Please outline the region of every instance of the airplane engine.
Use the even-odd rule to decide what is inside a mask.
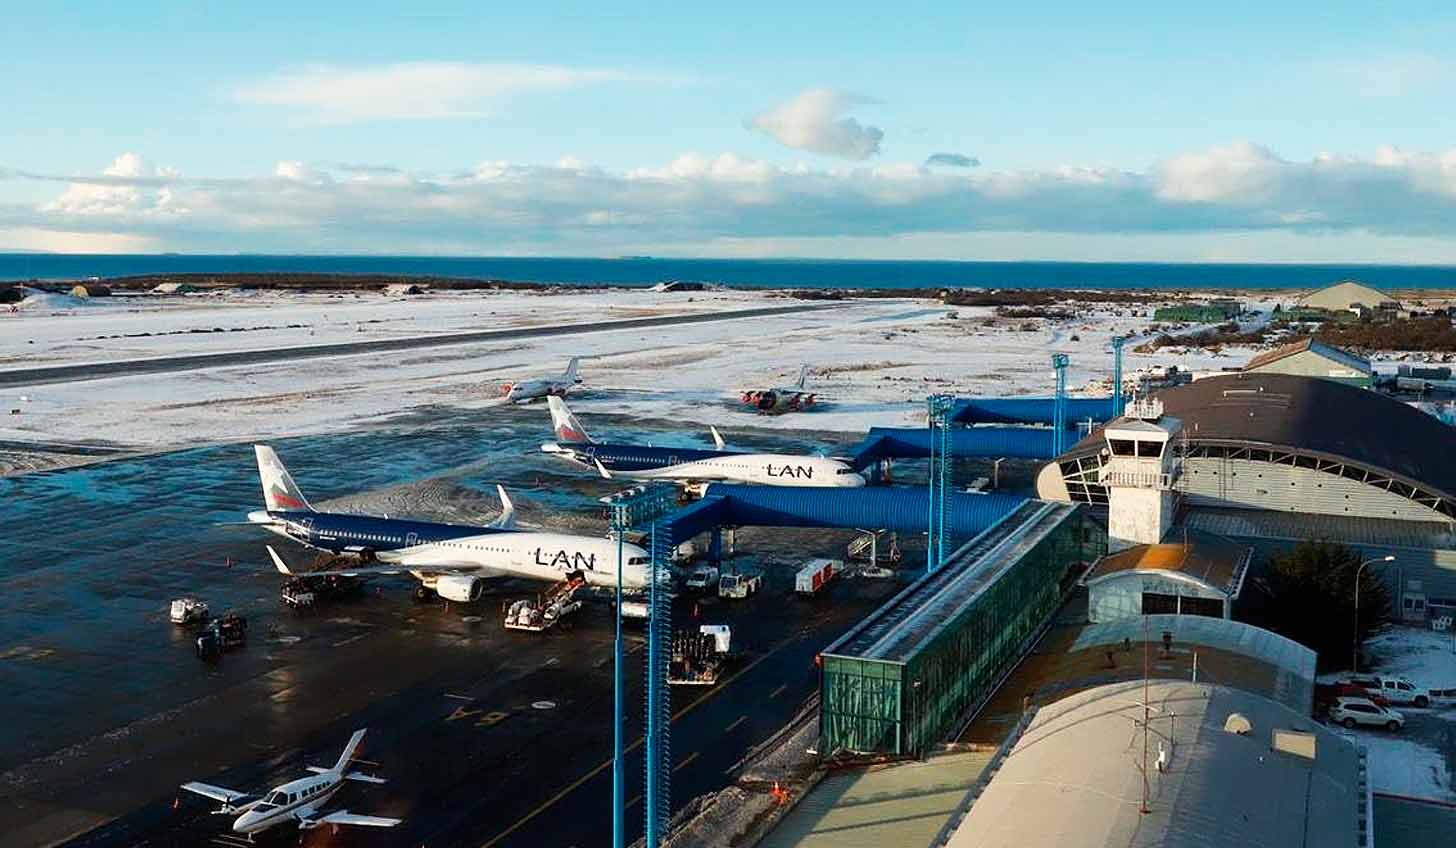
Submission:
[[[504,396],[509,394],[515,386],[512,382],[505,382],[500,384],[499,391],[500,395]]]
[[[479,577],[455,575],[445,575],[437,578],[435,588],[438,595],[447,600],[459,602],[473,602],[479,600],[484,590],[485,581]]]

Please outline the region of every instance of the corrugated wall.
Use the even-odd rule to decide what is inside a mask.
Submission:
[[[1053,424],[1055,399],[1048,398],[970,398],[957,400],[951,416],[952,421],[964,424],[984,423],[995,424]],[[1114,399],[1109,398],[1066,398],[1066,426],[1071,429],[1090,418],[1096,423],[1102,423],[1113,418]]]
[[[926,487],[872,487],[855,489],[822,487],[779,487],[716,483],[709,486],[705,498],[725,498],[726,510],[712,513],[711,520],[727,525],[868,528],[913,533],[926,532],[928,523],[929,495]],[[952,536],[965,539],[978,534],[1026,501],[1025,497],[1002,494],[974,495],[949,492],[947,529]]]
[[[1053,433],[1049,428],[1016,427],[973,427],[951,430],[952,441],[951,448],[952,455],[958,457],[1004,457],[1034,459],[1053,459]],[[902,458],[924,458],[930,456],[930,432],[928,428],[884,428],[876,427],[871,429],[862,449],[868,456],[863,465],[883,457]],[[857,452],[855,458],[858,463],[861,455]]]

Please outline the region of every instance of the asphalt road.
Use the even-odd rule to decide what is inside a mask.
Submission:
[[[378,353],[468,344],[733,320],[799,313],[839,307],[837,302],[748,309],[709,313],[650,317],[575,324],[455,333],[426,336],[328,344],[311,346],[183,355],[135,360],[0,370],[0,387],[37,385],[202,369],[350,355]]]
[[[0,514],[10,555],[0,562],[0,684],[6,692],[5,722],[0,723],[0,831],[5,845],[170,846],[209,844],[227,832],[227,817],[210,815],[204,800],[178,797],[177,784],[190,779],[255,791],[300,776],[307,765],[332,763],[350,731],[369,726],[364,755],[389,784],[349,786],[331,808],[404,817],[397,831],[349,830],[350,845],[509,846],[605,845],[610,832],[612,619],[604,604],[590,603],[571,629],[533,636],[501,629],[498,604],[537,589],[509,582],[493,597],[465,608],[411,603],[406,582],[379,581],[375,592],[307,614],[281,608],[256,530],[216,525],[237,519],[260,498],[248,447],[227,445],[0,480]],[[714,688],[673,691],[673,807],[729,783],[728,768],[785,722],[817,685],[812,656],[896,589],[896,581],[841,582],[824,599],[791,599],[793,566],[807,556],[835,554],[849,537],[844,531],[743,530],[737,544],[750,556],[773,551],[766,592],[742,604],[699,604],[701,622],[730,622],[744,655],[732,678]],[[512,487],[526,523],[572,519],[582,528],[604,529],[595,500],[610,484],[553,465],[533,449],[539,427],[535,414],[504,410],[485,424],[455,423],[287,440],[277,445],[299,483],[315,501],[450,471],[449,485],[485,495],[498,479]],[[198,594],[219,610],[237,606],[250,618],[250,645],[211,667],[193,658],[186,634],[164,620],[168,598]],[[642,707],[640,633],[630,636],[627,740],[639,739]],[[640,746],[629,763],[628,835],[642,830]],[[684,627],[694,623],[692,602],[682,601],[675,614]],[[323,828],[307,835],[306,845],[335,844]],[[298,844],[297,834],[276,834],[275,844]],[[451,505],[461,503],[456,489],[441,489]],[[461,445],[471,445],[470,465],[461,466]]]

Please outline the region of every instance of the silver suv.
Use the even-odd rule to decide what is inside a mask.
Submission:
[[[1403,715],[1395,710],[1379,706],[1367,698],[1353,697],[1339,697],[1330,709],[1330,719],[1348,728],[1353,728],[1357,725],[1383,727],[1392,732],[1399,731],[1403,726],[1405,720]]]

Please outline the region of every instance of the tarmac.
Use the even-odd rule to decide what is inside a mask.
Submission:
[[[7,704],[0,730],[0,829],[6,845],[225,845],[231,818],[209,814],[211,802],[176,791],[188,779],[254,792],[302,775],[307,765],[332,763],[352,730],[369,727],[363,755],[387,785],[349,785],[328,808],[405,818],[397,830],[348,829],[348,842],[359,845],[590,846],[610,843],[612,712],[612,615],[606,603],[589,603],[568,628],[537,635],[503,630],[499,604],[542,588],[510,580],[477,605],[414,603],[409,580],[375,580],[363,595],[306,612],[290,611],[277,600],[278,576],[263,561],[263,533],[234,525],[261,500],[250,447],[232,444],[0,479],[0,511],[11,556],[0,565],[0,676]],[[717,687],[673,689],[672,807],[732,782],[733,768],[750,748],[777,731],[818,687],[813,655],[894,591],[901,581],[844,580],[819,599],[791,599],[794,565],[811,556],[841,554],[852,532],[767,530],[738,532],[740,558],[767,570],[766,591],[743,602],[678,601],[677,624],[729,622],[744,656]],[[485,426],[448,417],[369,431],[273,442],[314,503],[363,491],[342,503],[455,520],[490,520],[495,481],[510,487],[524,522],[606,532],[597,498],[613,487],[539,454],[540,410],[504,410]],[[249,617],[249,644],[212,666],[197,660],[187,633],[165,619],[169,598],[198,595],[219,612],[234,607]],[[642,635],[628,629],[627,838],[642,832],[641,689]],[[306,834],[305,845],[332,844],[328,827]],[[288,827],[269,832],[276,845],[298,842]],[[796,434],[781,434],[778,447],[797,451]],[[280,552],[302,562],[302,550],[285,545]]]

